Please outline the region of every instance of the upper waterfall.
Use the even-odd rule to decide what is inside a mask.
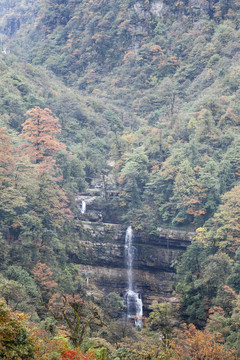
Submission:
[[[127,265],[127,269],[128,287],[128,291],[132,291],[133,289],[133,276],[132,272],[134,253],[134,247],[132,246],[133,232],[132,228],[130,225],[127,229],[125,237],[125,257]]]
[[[82,201],[81,208],[80,207],[81,214],[85,214],[86,212],[86,203],[83,199]]]

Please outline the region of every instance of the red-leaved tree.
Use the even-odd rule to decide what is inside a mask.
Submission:
[[[66,352],[62,355],[62,360],[94,360],[94,358],[86,354],[83,354],[79,352],[73,351],[75,350],[71,350]]]
[[[57,134],[61,133],[61,129],[58,118],[54,118],[50,109],[46,108],[42,109],[39,107],[35,107],[27,112],[26,115],[28,116],[27,120],[23,123],[22,127],[22,131],[21,135],[26,141],[25,147],[31,159],[37,163],[43,162],[46,158],[51,159],[58,150],[65,150],[66,148],[64,144],[60,142],[57,138]]]
[[[65,190],[63,189],[61,171],[56,164],[54,156],[58,150],[66,151],[66,146],[58,140],[57,136],[62,131],[59,123],[59,119],[52,116],[51,110],[46,108],[35,107],[26,113],[28,117],[22,126],[22,132],[20,137],[24,139],[22,146],[25,151],[29,156],[32,162],[35,166],[35,173],[37,180],[37,188],[34,195],[31,199],[31,204],[34,211],[45,226],[50,227],[54,226],[59,228],[62,226],[66,219],[70,219],[72,215],[69,206],[69,202]]]

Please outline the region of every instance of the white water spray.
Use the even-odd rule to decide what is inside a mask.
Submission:
[[[83,200],[82,199],[81,210],[80,208],[81,214],[85,214],[86,212],[86,202]]]
[[[128,285],[126,297],[127,309],[127,314],[128,318],[135,318],[135,326],[138,327],[142,327],[142,323],[143,307],[141,296],[140,294],[134,291],[133,280],[133,269],[134,251],[135,249],[132,244],[133,236],[133,231],[131,226],[129,226],[126,232],[125,241],[125,257],[127,265],[127,271]]]

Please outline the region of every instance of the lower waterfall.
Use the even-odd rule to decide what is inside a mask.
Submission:
[[[135,248],[132,244],[133,236],[133,231],[131,226],[129,226],[126,232],[125,239],[125,258],[127,266],[127,276],[128,284],[126,296],[127,314],[128,318],[135,318],[135,326],[141,328],[142,326],[143,305],[141,295],[134,291],[133,278],[133,264]]]

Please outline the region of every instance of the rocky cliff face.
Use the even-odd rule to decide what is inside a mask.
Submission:
[[[127,286],[127,273],[125,257],[125,235],[127,226],[120,224],[105,223],[101,211],[101,203],[102,193],[101,189],[94,189],[79,195],[76,199],[77,206],[80,209],[79,218],[76,222],[76,229],[79,235],[79,239],[75,247],[68,250],[71,261],[79,264],[79,272],[85,278],[87,283],[95,284],[106,293],[114,291],[123,296],[125,295]],[[144,312],[148,313],[150,305],[154,299],[161,301],[176,301],[172,294],[172,287],[174,279],[174,269],[171,264],[179,258],[190,242],[194,233],[158,228],[159,235],[149,238],[140,232],[134,231],[133,245],[135,249],[135,253],[133,265],[133,277],[137,290],[142,296],[144,308]],[[83,215],[81,212],[81,205],[84,200],[86,204],[86,211]]]

